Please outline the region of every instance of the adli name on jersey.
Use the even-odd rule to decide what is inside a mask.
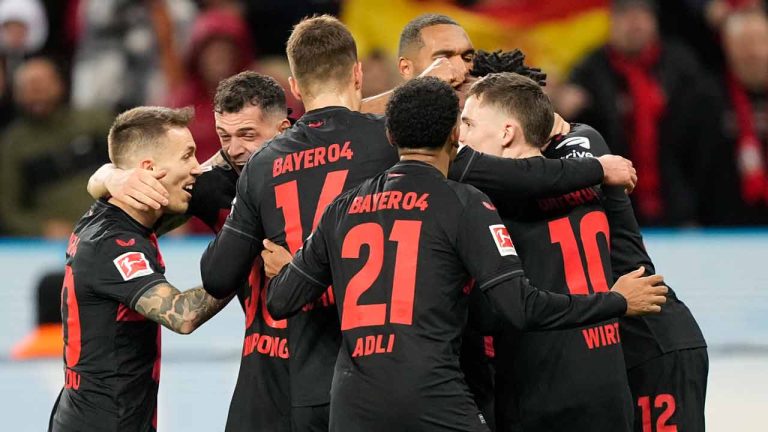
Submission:
[[[577,136],[568,138],[559,143],[555,149],[559,149],[563,147],[571,147],[576,146],[583,149],[590,150],[591,147],[589,139],[586,137]],[[577,147],[564,157],[566,158],[587,157],[593,157],[592,153],[588,151],[580,151]]]
[[[514,245],[506,227],[502,224],[488,226],[494,241],[501,256],[517,255]]]

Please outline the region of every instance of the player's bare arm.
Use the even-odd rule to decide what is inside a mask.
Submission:
[[[154,171],[139,169],[123,170],[111,164],[106,164],[101,167],[90,177],[87,188],[89,194],[95,199],[111,196],[124,202],[139,211],[146,211],[150,209],[159,209],[163,206],[168,204],[168,192],[159,181],[166,173],[162,170]]]
[[[438,57],[433,63],[422,72],[418,77],[431,76],[440,79],[448,83],[458,91],[465,81],[465,75],[462,71],[458,71],[446,57]],[[365,113],[384,114],[386,105],[394,91],[391,90],[380,94],[363,99],[360,111]]]
[[[140,297],[136,304],[136,311],[151,320],[156,322],[177,333],[188,334],[192,332],[221,310],[232,299],[231,295],[222,300],[218,300],[206,293],[204,289],[200,287],[181,292],[176,288],[164,282],[150,289]]]

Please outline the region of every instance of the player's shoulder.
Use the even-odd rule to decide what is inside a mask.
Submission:
[[[589,125],[578,123],[572,123],[571,130],[568,134],[555,138],[550,144],[545,152],[545,156],[549,158],[566,158],[589,157],[598,157],[606,154],[610,154],[610,150],[603,136],[595,129]]]
[[[357,111],[349,111],[350,118],[354,119],[354,120],[364,124],[369,124],[373,127],[385,127],[386,117],[382,115],[378,114],[369,113],[365,113]]]
[[[67,253],[77,261],[96,263],[102,261],[112,260],[123,252],[151,250],[152,245],[148,235],[151,231],[147,228],[138,226],[138,222],[129,220],[127,215],[121,214],[119,209],[111,208],[106,205],[97,206],[93,214],[94,208],[86,215],[82,223],[78,225],[69,242]]]
[[[462,183],[448,179],[444,182],[446,189],[450,191],[454,199],[463,207],[465,207],[475,203],[485,202],[490,203],[491,201],[487,195],[475,187],[466,183]]]

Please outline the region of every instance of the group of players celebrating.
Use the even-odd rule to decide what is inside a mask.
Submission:
[[[191,333],[237,296],[246,318],[240,371],[226,423],[226,431],[633,431],[642,432],[703,431],[708,362],[705,342],[691,313],[657,274],[644,246],[628,195],[637,179],[630,161],[611,154],[601,136],[589,126],[564,123],[540,88],[545,78],[540,70],[526,67],[520,52],[476,52],[463,28],[448,16],[430,14],[415,18],[401,32],[398,69],[407,82],[393,91],[364,101],[361,96],[363,74],[352,35],[342,23],[330,16],[308,18],[296,25],[287,43],[291,93],[303,102],[307,112],[292,125],[287,118],[284,90],[270,77],[247,71],[220,82],[215,99],[215,120],[223,151],[201,165],[195,159],[189,111],[143,106],[118,115],[109,133],[109,163],[94,174],[87,188],[97,201],[77,224],[68,244],[63,300],[65,383],[52,411],[49,431],[156,431],[161,325],[181,334]],[[180,292],[167,281],[156,238],[194,215],[218,233],[201,258],[202,287]]]

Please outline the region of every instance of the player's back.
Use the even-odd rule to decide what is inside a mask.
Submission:
[[[497,398],[498,427],[500,431],[510,430],[512,424],[519,424],[526,430],[631,430],[632,407],[620,342],[618,320],[614,319],[577,329],[545,332],[519,332],[509,329],[496,338]],[[562,196],[519,202],[494,201],[513,240],[527,276],[532,284],[542,289],[563,294],[585,295],[608,291],[613,283],[609,250],[610,235],[607,217],[601,205],[601,190],[596,186]]]
[[[469,278],[459,254],[460,243],[466,241],[459,231],[468,203],[474,200],[479,207],[481,193],[474,188],[447,180],[437,169],[425,163],[409,161],[399,163],[386,172],[364,183],[360,187],[346,193],[330,206],[321,224],[329,256],[342,259],[331,259],[331,270],[343,336],[332,387],[331,430],[355,431],[400,430],[488,430],[474,403],[460,371],[458,357],[461,336],[467,317],[467,296],[464,289]]]
[[[257,233],[260,238],[268,238],[295,253],[316,226],[325,207],[340,194],[392,166],[397,160],[397,154],[386,138],[384,119],[380,116],[363,114],[340,107],[328,107],[307,112],[295,125],[268,143],[247,164],[240,181],[255,190],[259,207],[253,211],[260,216],[263,233]],[[334,298],[328,294],[288,321],[291,383],[291,398],[294,406],[313,406],[328,403],[333,368],[340,340],[338,319],[333,308]]]
[[[104,201],[97,201],[78,223],[69,241],[62,294],[62,315],[64,326],[65,385],[53,413],[52,431],[102,430],[153,431],[159,378],[160,326],[132,310],[140,295],[153,286],[164,281],[164,265],[151,230],[140,225],[120,209]]]

